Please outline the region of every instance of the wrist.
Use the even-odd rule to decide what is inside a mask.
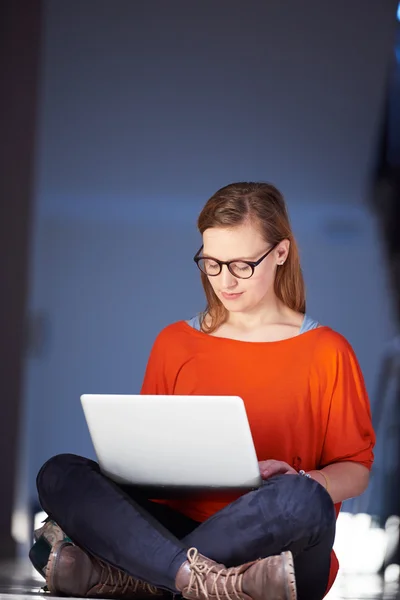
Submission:
[[[309,471],[310,476],[327,490],[328,489],[328,485],[327,478],[318,470],[313,470]]]

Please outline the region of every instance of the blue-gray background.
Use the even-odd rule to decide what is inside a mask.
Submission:
[[[46,0],[38,128],[35,229],[33,235],[29,303],[33,332],[25,372],[25,405],[18,504],[35,497],[34,477],[42,462],[62,450],[94,455],[79,401],[81,392],[138,393],[153,338],[169,322],[190,317],[205,306],[199,279],[192,257],[201,242],[194,222],[205,201],[217,188],[236,180],[265,180],[274,182],[285,194],[300,247],[308,291],[308,313],[345,334],[357,352],[373,402],[379,361],[394,332],[392,303],[378,227],[367,205],[379,142],[388,75],[394,54],[396,0],[374,2],[339,0],[202,1],[70,0]]]

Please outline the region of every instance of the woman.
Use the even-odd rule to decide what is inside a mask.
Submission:
[[[42,509],[62,528],[58,541],[52,547],[46,569],[47,585],[52,593],[77,596],[143,597],[171,592],[189,599],[290,600],[301,600],[321,600],[333,583],[339,566],[332,551],[336,518],[343,500],[360,495],[366,488],[373,459],[374,436],[368,399],[360,369],[351,347],[342,336],[305,315],[305,291],[298,253],[282,195],[274,186],[264,183],[236,183],[220,189],[206,204],[197,221],[204,243],[194,259],[200,269],[208,305],[204,313],[189,322],[181,321],[166,327],[157,337],[149,359],[141,394],[239,395],[245,402],[264,485],[227,503],[204,498],[152,501],[115,484],[102,475],[96,462],[72,455],[55,456],[42,467],[37,480]],[[50,522],[45,525],[49,537],[56,526]],[[74,541],[63,539],[63,530]]]

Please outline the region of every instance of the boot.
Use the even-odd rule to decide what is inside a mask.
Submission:
[[[46,578],[45,570],[52,549],[55,544],[60,541],[71,541],[58,525],[58,524],[49,518],[47,518],[42,526],[34,531],[34,543],[29,552],[29,557],[33,565],[43,578]]]
[[[183,597],[189,600],[296,600],[297,596],[293,560],[291,552],[284,552],[279,555],[257,560],[237,567],[227,568],[199,554],[196,548],[190,548],[187,554],[187,560],[181,566],[177,574],[175,584]]]
[[[34,531],[34,541],[37,542],[43,537],[51,547],[58,541],[65,540],[70,541],[68,537],[56,522],[49,518],[46,518],[41,527],[35,530]]]
[[[132,577],[120,570],[90,555],[80,548],[68,542],[61,541],[56,543],[52,550],[46,570],[46,581],[49,592],[54,595],[58,595],[75,597],[104,598],[147,599],[160,600],[165,593],[156,587]]]

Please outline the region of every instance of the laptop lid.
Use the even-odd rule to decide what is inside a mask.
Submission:
[[[244,404],[241,398],[232,396],[96,395],[86,394],[80,397],[92,441],[102,472],[118,483],[159,487],[188,488],[249,489],[258,487],[261,483],[257,458]]]

